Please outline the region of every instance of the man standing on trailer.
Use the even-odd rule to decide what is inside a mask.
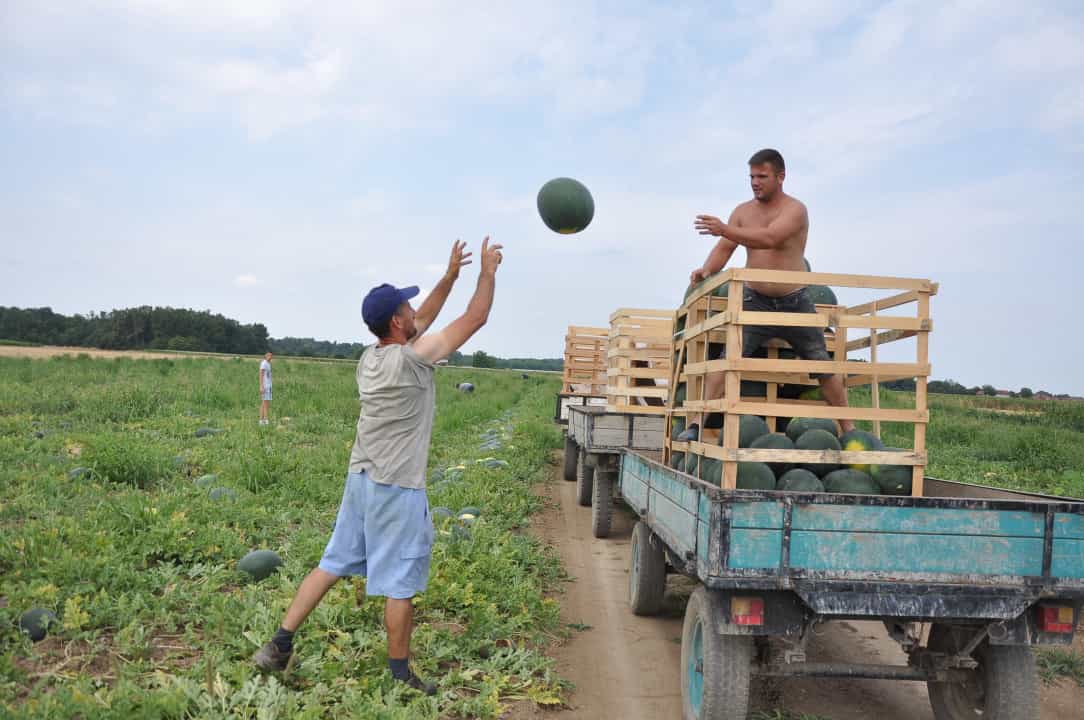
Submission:
[[[754,198],[736,207],[726,223],[712,215],[697,215],[694,225],[700,234],[720,237],[701,267],[693,270],[690,276],[690,284],[695,284],[724,268],[738,246],[745,246],[747,255],[746,268],[794,271],[806,271],[804,259],[809,223],[807,209],[803,203],[784,192],[785,164],[782,155],[774,149],[762,149],[749,159],[751,185]],[[812,327],[743,326],[742,357],[751,357],[768,339],[779,338],[788,342],[800,359],[830,361],[822,329]],[[759,312],[814,313],[815,307],[805,285],[745,282],[743,304],[744,310]],[[825,398],[832,406],[845,407],[849,404],[842,376],[831,374],[811,374],[818,378]],[[723,396],[725,387],[724,372],[707,374],[705,385],[705,399],[717,399]],[[703,416],[677,437],[683,441],[698,440]],[[840,423],[844,432],[853,429],[853,422],[844,419]]]
[[[476,288],[465,312],[441,331],[424,335],[441,310],[462,267],[471,262],[464,243],[455,242],[446,274],[416,311],[408,301],[418,293],[418,287],[397,288],[385,283],[372,289],[361,304],[366,325],[380,341],[365,351],[356,367],[361,409],[343,497],[333,531],[318,567],[304,578],[275,636],[257,652],[252,661],[264,672],[284,671],[293,652],[293,634],[341,576],[367,577],[366,594],[385,596],[384,618],[388,641],[388,661],[393,678],[431,696],[436,686],[417,677],[408,665],[413,619],[412,597],[427,588],[433,533],[425,487],[425,477],[435,409],[434,364],[459,348],[487,322],[494,295],[496,271],[502,260],[501,244],[490,245],[486,237],[481,248],[481,269]]]

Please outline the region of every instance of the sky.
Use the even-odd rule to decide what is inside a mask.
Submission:
[[[320,2],[192,0],[65,2],[6,0],[0,11],[0,306],[43,307],[68,314],[144,305],[186,307],[267,325],[270,335],[371,342],[359,314],[364,292],[380,282],[434,286],[458,237],[476,250],[485,234],[506,246],[490,323],[463,348],[506,357],[560,357],[567,325],[604,325],[618,307],[675,308],[712,244],[692,229],[696,213],[723,215],[751,196],[746,161],[760,147],[778,148],[787,160],[786,190],[810,208],[809,259],[815,271],[929,278],[939,283],[930,348],[934,378],[1084,395],[1079,289],[1084,218],[1084,11],[1077,0],[1009,3],[993,0],[649,3],[627,2]],[[575,177],[591,188],[597,213],[586,231],[565,237],[547,230],[534,207],[539,186],[555,176]],[[462,312],[475,286],[477,264],[464,271],[437,325]],[[914,357],[910,340],[883,352],[887,359]],[[841,300],[860,302],[877,294],[840,291]]]

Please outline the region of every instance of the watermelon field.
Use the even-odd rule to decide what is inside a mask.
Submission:
[[[413,648],[419,672],[441,683],[433,698],[397,690],[387,670],[380,599],[365,599],[361,581],[341,581],[298,633],[297,662],[285,679],[256,675],[248,659],[274,630],[300,579],[319,559],[334,521],[358,409],[353,364],[277,360],[271,427],[258,427],[256,361],[236,359],[100,359],[66,356],[47,359],[0,358],[0,716],[26,718],[324,718],[496,718],[525,706],[560,707],[573,689],[546,654],[551,641],[571,631],[560,621],[560,587],[566,577],[556,553],[528,531],[531,515],[542,508],[536,486],[550,478],[561,434],[551,421],[556,376],[441,368],[437,373],[438,409],[430,461],[430,505],[482,510],[471,526],[443,525],[434,551],[429,590],[419,598]],[[932,395],[931,476],[1084,498],[1084,404]],[[256,583],[238,570],[238,560],[257,548],[275,551],[284,562],[280,571]],[[58,617],[45,639],[33,644],[18,628],[21,613],[37,606]],[[885,425],[886,444],[904,446],[908,428]],[[882,406],[906,405],[907,394],[882,391]],[[473,382],[475,393],[456,392],[457,383]],[[869,404],[869,394],[855,391],[853,404]]]

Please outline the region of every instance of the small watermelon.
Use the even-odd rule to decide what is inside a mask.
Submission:
[[[208,497],[212,500],[237,500],[237,493],[233,489],[224,487],[217,487],[209,490]]]
[[[36,607],[25,612],[20,616],[19,623],[20,630],[28,636],[32,642],[38,642],[45,638],[51,626],[60,623],[54,612],[45,608]]]
[[[786,427],[786,434],[792,441],[797,442],[798,438],[807,431],[813,429],[820,429],[830,433],[835,437],[837,434],[837,426],[834,420],[819,418],[792,418]]]
[[[880,488],[870,475],[862,471],[845,468],[828,473],[824,478],[824,487],[827,492],[851,494],[880,494]]]
[[[466,393],[473,393],[475,388],[473,384],[468,382],[464,382],[457,385],[457,389],[461,392]]]
[[[884,449],[884,445],[877,436],[864,430],[854,429],[843,434],[840,438],[841,449],[845,451],[854,451],[858,452],[879,451]],[[869,473],[872,467],[867,464],[851,464],[847,467]]]
[[[206,474],[197,478],[194,482],[198,487],[203,488],[208,487],[217,481],[217,475],[213,474]]]
[[[781,491],[796,492],[823,492],[825,489],[824,485],[818,477],[813,473],[801,468],[795,468],[784,473],[779,479],[777,485],[777,489]]]
[[[739,462],[738,466],[736,487],[739,489],[772,490],[776,489],[776,478],[770,467],[766,463],[750,462]]]
[[[73,480],[81,478],[85,476],[90,476],[92,471],[86,467],[76,467],[68,472],[68,478]]]
[[[454,518],[455,514],[447,507],[439,506],[431,509],[431,515],[433,519],[439,522]]]
[[[814,428],[803,433],[795,443],[795,448],[801,450],[840,450],[841,448],[838,440],[834,434],[822,429]],[[838,464],[832,463],[804,463],[799,466],[822,477],[838,468]]]
[[[795,449],[795,444],[784,433],[770,433],[755,439],[749,448],[754,449],[791,450]],[[793,467],[793,463],[781,462],[769,462],[768,464],[777,478],[781,476]]]
[[[199,438],[216,435],[224,431],[220,429],[207,427],[202,427],[197,429],[194,433],[195,437]]]
[[[281,557],[272,550],[255,550],[244,556],[238,563],[238,569],[250,575],[254,580],[259,581],[269,576],[283,565]]]
[[[538,212],[549,229],[561,234],[572,234],[580,232],[590,224],[595,210],[594,202],[590,192],[584,184],[572,178],[559,177],[546,182],[539,190],[536,200]]]

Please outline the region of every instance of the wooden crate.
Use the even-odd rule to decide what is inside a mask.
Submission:
[[[607,358],[607,408],[611,412],[666,414],[672,363],[674,311],[622,308],[611,314]]]
[[[664,457],[671,464],[676,453],[690,453],[722,463],[721,486],[734,489],[738,461],[912,465],[912,496],[922,496],[926,457],[925,434],[929,418],[926,387],[929,374],[928,337],[932,327],[929,298],[937,292],[938,284],[922,279],[743,269],[723,271],[701,285],[676,313],[674,369],[670,380],[675,391],[668,418]],[[702,431],[700,442],[685,443],[674,440],[689,416],[701,413],[723,413],[724,420],[741,415],[760,415],[773,427],[777,418],[814,417],[870,421],[878,437],[883,421],[913,424],[913,447],[904,452],[867,452],[740,449],[738,445],[739,422],[724,422],[723,432]],[[731,303],[738,307],[745,282],[774,282],[809,285],[815,284],[896,292],[853,307],[818,305],[816,313],[762,313],[728,310]],[[780,325],[823,328],[832,360],[820,362],[780,358],[780,351],[787,352],[786,342],[771,340],[765,358],[742,358],[741,347],[743,325]],[[871,407],[834,408],[821,400],[785,399],[778,394],[784,386],[819,386],[810,373],[844,373],[846,387],[871,386]],[[915,409],[880,408],[879,383],[902,378],[916,379]],[[916,337],[915,362],[880,362],[877,349],[890,342]],[[725,385],[722,398],[707,401],[703,393],[707,374],[724,372]],[[765,382],[764,397],[750,397],[741,381]],[[870,349],[869,362],[854,363],[847,354]],[[914,315],[881,314],[914,303]],[[709,342],[726,354],[721,360],[708,357]],[[727,298],[711,297],[712,290],[727,282]]]
[[[609,340],[609,328],[570,325],[565,336],[565,344],[562,394],[605,397],[607,380],[607,363],[606,356]]]

